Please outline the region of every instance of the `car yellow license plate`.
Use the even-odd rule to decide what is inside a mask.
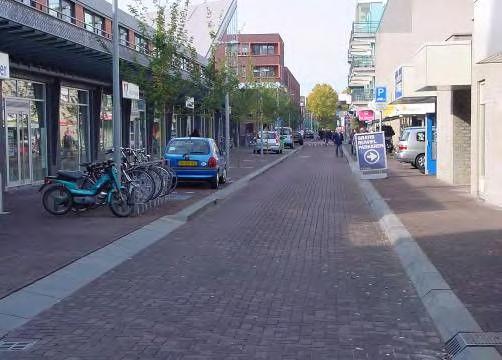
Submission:
[[[183,160],[178,162],[178,165],[184,167],[196,167],[197,165],[197,161],[189,161]]]

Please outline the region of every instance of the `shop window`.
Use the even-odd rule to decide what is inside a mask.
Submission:
[[[99,35],[103,35],[104,25],[104,18],[87,10],[84,10],[84,19],[85,29],[89,31],[93,32]]]
[[[15,80],[3,80],[2,83],[2,95],[5,97],[10,96],[15,97],[17,94],[17,84]]]
[[[59,129],[60,137],[61,161],[61,169],[74,170],[79,169],[79,163],[88,161],[89,117],[88,91],[84,90],[62,87],[61,93]]]
[[[141,149],[146,148],[146,126],[145,101],[140,99],[141,100],[132,100],[131,108],[130,125],[130,135],[129,144],[132,148]]]
[[[100,157],[104,159],[107,158],[105,154],[107,150],[113,148],[113,109],[112,96],[107,94],[103,94],[101,102],[100,121],[101,121],[99,141],[99,149]]]

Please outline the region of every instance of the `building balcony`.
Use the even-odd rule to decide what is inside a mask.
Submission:
[[[375,69],[375,65],[374,58],[370,56],[356,56],[349,59],[350,67],[350,73],[365,73],[369,72],[374,73]]]
[[[426,44],[419,50],[414,59],[415,69],[415,91],[427,91],[448,90],[470,86],[472,81],[471,76],[471,41],[450,41],[452,42],[434,43],[430,43]]]
[[[374,38],[378,29],[379,25],[379,22],[354,22],[352,25],[351,38],[351,42],[356,39],[361,38]]]
[[[370,102],[375,99],[374,98],[374,90],[370,89],[367,89],[363,91],[357,91],[353,90],[351,94],[353,103],[366,103]]]

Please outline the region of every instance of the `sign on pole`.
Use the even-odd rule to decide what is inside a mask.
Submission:
[[[375,102],[387,102],[387,88],[385,87],[376,87],[375,92]]]
[[[138,100],[140,99],[140,95],[139,86],[133,83],[122,81],[122,88],[123,98],[129,99]]]
[[[194,104],[195,102],[194,97],[186,97],[186,102],[185,104],[186,108],[194,109]]]
[[[385,140],[385,136],[384,132],[375,132],[373,133],[363,133],[355,135],[357,154],[357,159],[360,172],[362,179],[381,179],[387,177],[387,162]]]
[[[9,57],[8,54],[2,53],[0,51],[0,79],[9,79],[10,77]]]

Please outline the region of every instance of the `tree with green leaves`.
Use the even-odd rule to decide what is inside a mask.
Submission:
[[[328,84],[317,84],[309,95],[307,101],[308,112],[309,110],[320,123],[324,127],[331,127],[335,126],[335,119],[338,103],[338,93]]]
[[[166,124],[165,135],[170,139],[173,116],[173,109],[176,104],[183,103],[184,96],[194,96],[197,92],[197,86],[200,81],[202,71],[197,62],[197,55],[192,40],[187,33],[186,28],[189,0],[171,0],[164,6],[157,0],[153,1],[152,8],[148,8],[141,0],[136,1],[128,8],[138,21],[143,37],[149,40],[149,48],[144,50],[149,52],[149,65],[147,70],[138,68],[122,74],[126,77],[137,83],[143,91],[147,101],[154,106],[156,116],[165,120],[161,123]]]

